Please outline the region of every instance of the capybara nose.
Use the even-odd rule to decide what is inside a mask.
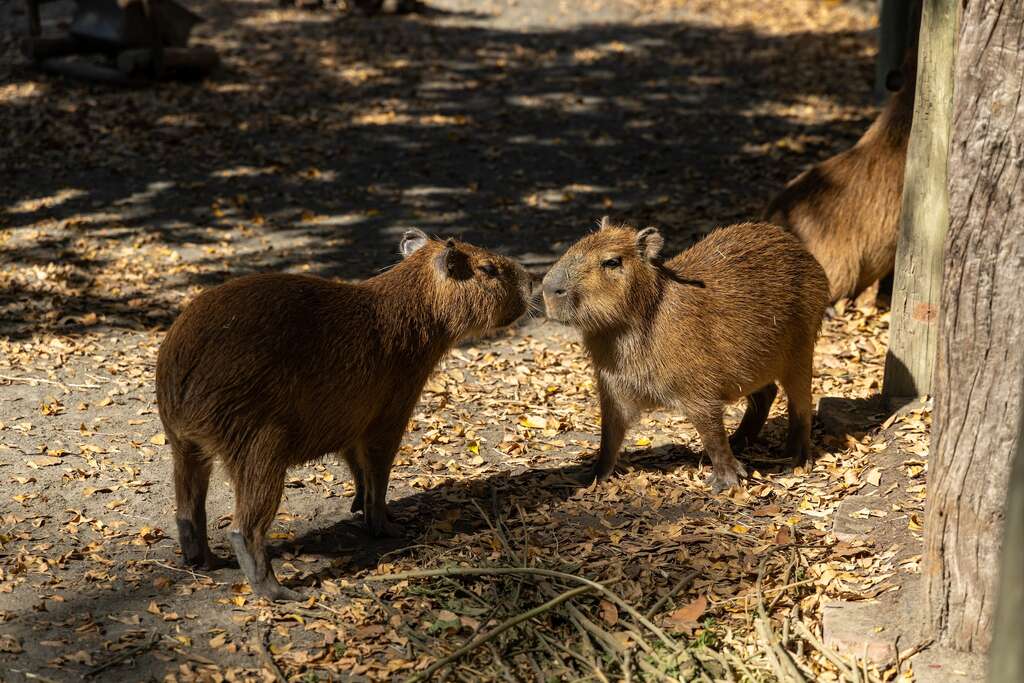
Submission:
[[[562,298],[566,296],[566,292],[565,288],[559,285],[546,284],[543,289],[545,295],[552,298]]]
[[[567,293],[565,285],[566,281],[564,273],[559,269],[553,269],[545,275],[542,282],[543,292],[546,297],[553,298],[564,298]]]

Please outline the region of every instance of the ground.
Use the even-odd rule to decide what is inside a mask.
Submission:
[[[825,323],[815,362],[814,396],[847,399],[857,418],[815,428],[816,464],[795,471],[776,461],[786,419],[780,398],[761,443],[745,455],[752,476],[741,490],[715,496],[698,437],[682,415],[650,414],[632,431],[618,476],[592,490],[567,489],[563,477],[591,457],[600,425],[588,362],[573,332],[539,318],[459,348],[438,368],[415,411],[392,477],[391,507],[408,531],[404,540],[373,541],[348,509],[353,491],[346,470],[331,458],[293,470],[274,529],[277,573],[307,600],[274,606],[252,596],[237,569],[195,574],[183,566],[175,538],[169,455],[153,403],[154,356],[167,326],[194,293],[242,273],[277,269],[362,280],[395,261],[401,229],[410,224],[498,249],[540,272],[603,214],[663,229],[670,250],[681,249],[716,225],[756,218],[774,192],[804,167],[852,145],[877,111],[871,97],[875,22],[862,4],[799,0],[772,7],[751,0],[431,1],[419,14],[362,18],[336,9],[285,9],[268,0],[188,3],[208,19],[194,35],[222,52],[223,68],[206,82],[124,91],[42,75],[26,67],[15,46],[23,17],[11,0],[0,0],[0,477],[0,680],[370,680],[416,676],[473,639],[589,578],[603,585],[475,647],[444,673],[460,680],[725,678],[833,680],[862,675],[824,657],[815,643],[827,601],[886,601],[916,575],[929,415],[927,406],[889,418],[876,402],[887,339],[887,311],[843,305]],[[214,549],[226,554],[232,496],[227,482],[216,479],[209,504]],[[837,539],[834,520],[853,495],[869,497],[843,517],[887,522]],[[442,568],[484,575],[372,580],[383,575]],[[865,666],[864,679],[913,675],[896,661]],[[62,3],[45,7],[52,30]]]

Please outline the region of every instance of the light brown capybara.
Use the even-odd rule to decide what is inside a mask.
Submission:
[[[265,274],[242,277],[200,294],[175,321],[159,349],[156,373],[159,414],[173,452],[178,534],[183,554],[188,564],[213,568],[227,564],[209,550],[205,503],[213,461],[221,460],[235,488],[235,512],[229,536],[240,566],[255,592],[270,599],[294,599],[298,594],[280,585],[272,569],[264,539],[279,505],[288,468],[336,451],[345,457],[357,488],[352,510],[363,509],[371,533],[397,535],[401,530],[388,516],[385,499],[392,463],[414,406],[431,371],[451,347],[467,337],[511,324],[527,310],[532,287],[530,276],[515,261],[456,240],[437,241],[414,229],[406,232],[400,244],[404,260],[386,272],[355,285],[301,275]]]
[[[791,180],[765,211],[765,219],[795,233],[824,268],[830,284],[830,303],[846,297],[854,298],[893,271],[898,237],[907,148],[912,124],[916,84],[916,49],[909,49],[899,72],[890,73],[889,86],[896,89],[875,121],[853,147],[814,166]]]
[[[680,409],[693,423],[713,464],[712,484],[717,491],[737,483],[746,471],[733,455],[759,434],[777,392],[776,379],[782,384],[788,398],[789,428],[786,450],[795,464],[803,464],[811,454],[811,381],[813,348],[828,299],[828,281],[821,267],[793,235],[769,223],[744,223],[716,230],[689,249],[668,260],[659,259],[664,240],[657,229],[613,226],[604,218],[600,229],[571,246],[543,279],[543,293],[548,316],[579,329],[594,364],[601,407],[601,444],[595,465],[580,479],[583,485],[607,478],[614,470],[626,430],[641,412],[658,408]],[[747,396],[747,409],[730,445],[723,423],[723,405]]]

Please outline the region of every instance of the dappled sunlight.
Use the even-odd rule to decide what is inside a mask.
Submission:
[[[7,206],[4,210],[9,213],[34,213],[54,208],[69,200],[82,197],[87,195],[86,191],[79,188],[63,188],[58,190],[51,195],[43,197],[34,197],[23,199],[17,202]]]
[[[25,104],[30,100],[36,99],[45,96],[49,89],[46,83],[26,82],[21,83],[14,83],[0,84],[0,103],[6,103],[19,105]]]
[[[291,471],[273,528],[276,570],[306,601],[277,607],[255,598],[237,570],[185,571],[176,541],[169,452],[152,393],[157,350],[177,312],[202,292],[237,276],[269,272],[307,273],[342,281],[362,281],[395,265],[406,228],[464,239],[516,258],[537,276],[603,215],[660,228],[672,254],[714,227],[760,216],[768,200],[797,171],[855,140],[871,117],[873,21],[842,3],[796,0],[767,13],[757,0],[604,0],[586,8],[537,0],[435,0],[420,14],[367,18],[330,9],[281,8],[275,0],[189,1],[208,20],[195,33],[222,54],[223,66],[202,83],[168,83],[144,90],[118,90],[41,75],[2,52],[12,80],[0,87],[1,136],[18,144],[2,161],[0,248],[0,454],[31,464],[10,470],[0,577],[0,660],[24,659],[57,681],[146,646],[100,675],[199,680],[220,663],[224,680],[247,680],[266,665],[251,637],[267,627],[270,657],[289,679],[406,677],[495,624],[573,586],[529,576],[413,579],[372,585],[369,576],[443,567],[548,567],[601,581],[625,602],[584,594],[571,603],[579,612],[551,611],[464,661],[474,681],[501,675],[502,655],[514,677],[532,670],[528,655],[568,680],[593,673],[567,649],[585,641],[576,624],[594,625],[594,658],[609,644],[648,643],[629,656],[656,661],[669,647],[646,627],[634,631],[625,604],[651,614],[650,623],[693,652],[709,645],[742,658],[757,679],[773,675],[751,632],[751,614],[761,598],[774,619],[814,620],[826,599],[887,596],[917,567],[912,552],[889,542],[836,544],[830,525],[846,496],[875,494],[897,481],[879,467],[885,445],[874,412],[849,434],[814,433],[817,462],[794,471],[785,459],[786,402],[779,396],[760,440],[742,454],[751,476],[743,489],[716,496],[707,483],[710,467],[698,435],[684,415],[665,410],[643,416],[630,432],[617,476],[586,491],[565,485],[592,458],[600,433],[594,373],[575,332],[536,317],[458,346],[430,376],[397,455],[389,500],[406,538],[372,540],[348,511],[355,486],[334,455]],[[814,393],[873,407],[881,380],[889,314],[868,306],[843,309],[826,321],[815,359]],[[895,466],[907,496],[884,513],[895,528],[918,515],[924,466],[917,462]],[[210,488],[211,539],[222,555],[233,520],[230,488],[218,477]],[[927,408],[887,421],[919,453]],[[831,674],[828,663],[808,648],[802,667]],[[737,426],[742,405],[727,408],[727,427]]]

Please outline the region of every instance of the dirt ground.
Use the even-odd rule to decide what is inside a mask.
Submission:
[[[774,672],[757,639],[755,587],[763,586],[773,624],[803,621],[817,633],[823,601],[879,599],[915,574],[929,414],[922,409],[889,421],[869,409],[851,434],[814,431],[818,462],[806,473],[773,463],[786,425],[782,399],[751,458],[755,474],[742,491],[714,497],[697,435],[681,415],[649,415],[632,433],[620,476],[596,490],[576,492],[557,484],[591,454],[600,428],[587,359],[573,333],[539,318],[457,349],[429,382],[400,451],[389,494],[393,510],[409,529],[406,539],[373,541],[348,510],[353,491],[346,469],[330,459],[293,470],[274,529],[279,577],[309,598],[299,605],[271,605],[252,596],[237,569],[196,575],[183,567],[174,534],[170,463],[153,400],[153,366],[162,334],[189,297],[236,274],[279,269],[347,279],[367,278],[397,259],[397,239],[405,225],[467,239],[514,256],[539,273],[602,215],[661,227],[671,249],[682,248],[714,226],[756,217],[773,193],[804,167],[853,144],[877,111],[871,99],[875,22],[859,4],[800,0],[771,7],[751,0],[599,0],[577,3],[536,0],[432,0],[419,14],[363,18],[335,10],[286,9],[269,0],[188,3],[206,18],[195,37],[221,51],[223,67],[206,82],[124,91],[42,75],[26,67],[15,46],[23,18],[10,0],[0,4],[0,680],[374,680],[413,676],[478,634],[571,586],[508,576],[369,582],[367,576],[433,568],[514,566],[552,569],[608,583],[623,602],[587,595],[475,650],[449,673],[459,680],[543,680],[685,677],[682,666],[653,675],[642,666],[665,660],[640,646],[624,605],[635,605],[689,651],[733,653],[756,680],[773,680]],[[815,396],[844,397],[863,407],[879,392],[888,312],[850,306],[826,323],[816,360]],[[890,520],[893,534],[841,543],[831,531],[835,510],[850,495],[878,496],[884,503],[857,513]],[[211,489],[212,543],[224,555],[232,501],[229,485],[219,478]],[[836,681],[835,667],[807,646],[785,640],[808,678]],[[598,623],[624,648],[602,656],[600,637],[573,627]],[[60,3],[46,7],[49,28],[59,20]],[[700,658],[709,678],[725,674]]]

